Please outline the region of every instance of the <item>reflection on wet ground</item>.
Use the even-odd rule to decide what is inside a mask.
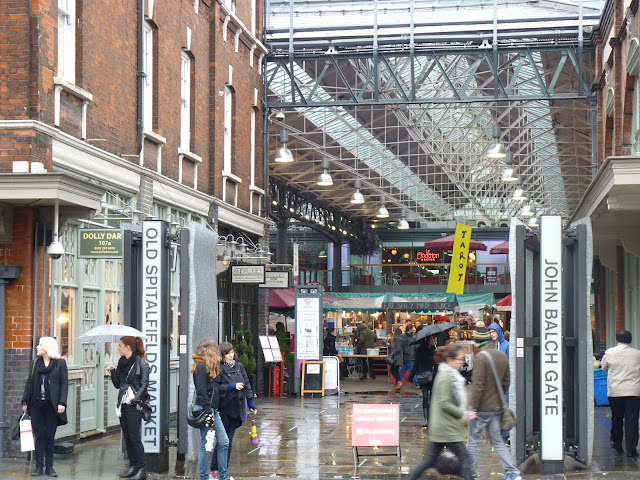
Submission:
[[[229,468],[231,475],[237,479],[271,478],[278,479],[398,479],[405,475],[423,454],[427,445],[426,430],[422,428],[422,397],[410,388],[405,393],[345,394],[324,397],[279,399],[260,398],[255,401],[260,409],[256,419],[260,441],[257,446],[251,445],[247,423],[237,430],[233,445],[233,453]],[[400,439],[402,456],[361,457],[356,469],[350,444],[351,440],[350,422],[353,403],[398,403],[400,407]],[[54,466],[61,479],[117,479],[117,473],[123,469],[125,462],[118,453],[119,435],[84,442],[76,446],[75,453],[67,455],[56,455]],[[640,479],[637,459],[618,454],[609,446],[610,411],[607,407],[596,408],[593,464],[585,471],[574,470],[552,478],[590,479],[629,480]],[[486,443],[481,445],[479,479],[503,479],[504,472],[498,459]],[[23,459],[3,459],[0,465],[0,478],[30,479],[30,465]],[[197,478],[195,466],[189,463],[183,470],[176,462],[175,448],[170,448],[170,472],[166,475],[149,475],[150,479]],[[534,468],[524,476],[529,479],[541,478]],[[393,449],[381,449],[381,453],[393,453]],[[435,478],[450,478],[440,475]]]

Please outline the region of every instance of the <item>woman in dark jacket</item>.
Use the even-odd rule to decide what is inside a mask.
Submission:
[[[429,416],[430,400],[434,377],[436,372],[435,354],[436,348],[434,336],[430,335],[420,343],[416,351],[416,359],[413,368],[410,373],[409,378],[417,377],[418,383],[422,391],[423,397],[423,412],[425,420],[423,426],[427,428]]]
[[[323,344],[323,356],[334,356],[338,355],[336,347],[336,337],[334,334],[335,329],[332,327],[328,327],[326,330],[327,333],[324,339]]]
[[[199,474],[199,480],[209,480],[209,453],[206,449],[207,439],[207,434],[213,426],[216,436],[216,457],[218,464],[218,475],[221,480],[228,480],[228,455],[229,441],[218,410],[220,399],[220,384],[215,380],[221,373],[220,363],[221,359],[218,347],[212,339],[201,340],[192,356],[194,363],[191,370],[194,382],[196,396],[194,411],[203,409],[209,414],[206,424],[200,429],[201,441],[198,458]]]
[[[230,459],[233,439],[236,430],[246,419],[246,410],[247,406],[253,413],[257,413],[257,407],[254,402],[252,389],[244,366],[239,362],[235,360],[235,352],[233,346],[227,342],[219,344],[219,350],[223,361],[221,374],[217,377],[217,381],[220,386],[220,395],[219,412],[229,440],[227,458]],[[218,462],[216,453],[217,447],[212,457],[211,468],[212,472],[218,471]]]
[[[22,399],[23,412],[28,412],[31,418],[32,428],[35,435],[35,453],[36,467],[31,476],[42,476],[44,465],[46,475],[53,477],[58,477],[53,467],[54,440],[57,426],[67,424],[66,406],[68,391],[68,372],[65,360],[60,358],[58,343],[53,337],[41,337],[36,349],[37,357],[32,367],[30,375],[27,379]]]
[[[146,466],[144,449],[141,439],[142,405],[149,397],[147,392],[150,368],[145,359],[145,350],[141,337],[123,336],[120,340],[118,346],[118,352],[120,356],[117,366],[111,363],[107,366],[107,370],[110,374],[113,385],[119,389],[116,412],[120,419],[120,423],[128,454],[130,466],[129,470],[120,474],[120,477],[127,477],[133,480],[141,480],[146,478]]]

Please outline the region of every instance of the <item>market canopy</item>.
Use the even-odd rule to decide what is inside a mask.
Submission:
[[[496,306],[498,311],[511,311],[512,307],[512,295],[510,294],[505,297],[497,302]]]
[[[424,247],[433,250],[441,250],[439,251],[453,250],[454,244],[455,235],[448,235],[432,241],[425,242]],[[483,243],[479,241],[474,240],[470,240],[470,251],[481,250],[486,251],[488,247]]]
[[[388,294],[388,297],[383,304],[383,309],[413,311],[419,311],[423,314],[430,314],[444,312],[452,312],[457,304],[456,299],[456,294],[452,293],[398,293],[396,294]]]
[[[325,300],[324,311],[370,311],[399,310],[419,312],[424,315],[445,312],[453,312],[458,306],[460,311],[481,310],[487,307],[494,307],[496,303],[494,293],[465,294],[443,293],[396,293],[392,294],[366,293],[332,293],[333,300],[329,303]],[[330,296],[326,294],[325,298]]]
[[[269,308],[273,310],[281,310],[295,308],[295,288],[288,288],[286,289],[270,289],[269,294]],[[336,297],[332,294],[323,294],[323,300],[324,304],[333,302],[337,300],[344,301],[344,299]]]
[[[490,254],[508,254],[509,252],[509,242],[508,240],[491,248],[489,251]]]
[[[458,294],[457,299],[458,305],[461,312],[476,310],[481,310],[486,307],[490,307],[492,308],[496,306],[495,297],[493,293],[477,293],[475,294]]]
[[[323,311],[341,311],[345,310],[352,311],[379,311],[383,310],[383,303],[388,294],[370,293],[356,293],[349,292],[345,293],[331,293],[332,301],[329,303],[325,301]]]

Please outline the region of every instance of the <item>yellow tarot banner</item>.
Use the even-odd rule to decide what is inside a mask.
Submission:
[[[465,280],[468,261],[472,227],[458,223],[456,226],[454,242],[447,289],[447,293],[463,294],[464,290]]]

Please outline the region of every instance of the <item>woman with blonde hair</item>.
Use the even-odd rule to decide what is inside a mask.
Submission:
[[[200,480],[208,480],[210,475],[209,468],[209,453],[206,449],[208,431],[213,428],[216,434],[217,448],[218,476],[221,480],[228,480],[228,456],[229,440],[220,416],[218,409],[220,398],[220,387],[216,379],[221,374],[221,357],[217,344],[211,339],[207,338],[200,341],[192,357],[194,362],[191,371],[193,377],[196,394],[194,412],[204,409],[208,416],[205,425],[200,429],[201,439],[198,461]]]
[[[145,351],[143,341],[140,337],[124,336],[120,340],[117,347],[120,357],[117,366],[111,363],[107,366],[107,371],[111,376],[111,380],[114,386],[119,389],[116,412],[120,419],[120,423],[128,454],[130,466],[129,470],[120,474],[119,477],[126,477],[132,480],[142,480],[146,478],[146,462],[144,448],[141,439],[142,407],[144,402],[149,398],[148,391],[150,367],[145,358]]]
[[[36,467],[31,476],[43,476],[43,467],[45,474],[54,478],[58,476],[53,467],[54,440],[57,426],[67,424],[66,406],[68,391],[68,374],[66,362],[60,356],[58,342],[53,337],[41,337],[36,349],[37,357],[32,366],[30,375],[27,379],[22,399],[23,412],[28,412],[31,417],[33,431],[35,435],[35,453]]]

